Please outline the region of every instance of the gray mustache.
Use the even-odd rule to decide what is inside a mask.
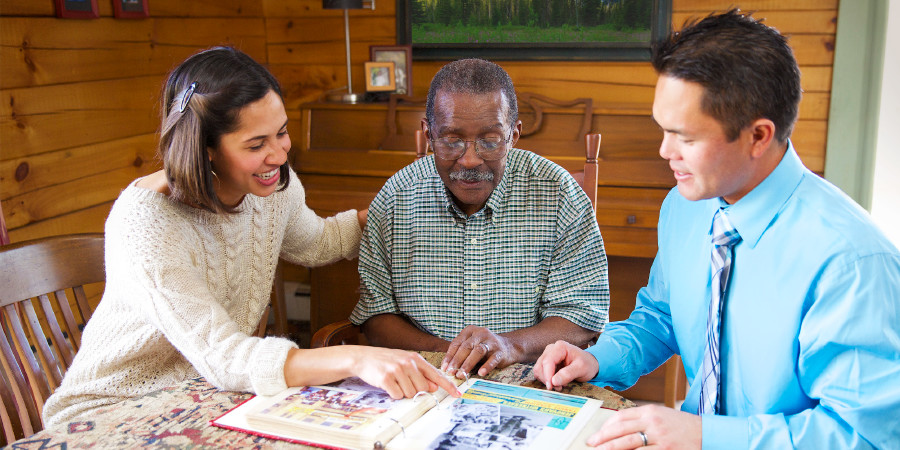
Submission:
[[[491,172],[482,172],[476,169],[465,169],[449,173],[449,177],[451,180],[474,181],[492,181],[495,175]]]

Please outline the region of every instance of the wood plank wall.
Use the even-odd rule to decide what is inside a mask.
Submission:
[[[0,198],[13,242],[60,233],[100,231],[112,203],[129,181],[158,169],[155,153],[157,120],[156,103],[165,74],[178,62],[200,48],[222,43],[236,44],[258,59],[266,60],[265,20],[259,0],[213,0],[206,1],[154,0],[150,2],[152,18],[143,20],[114,20],[111,1],[99,0],[101,18],[90,20],[55,19],[53,0],[1,0],[0,5],[0,43],[0,67],[0,104]]]
[[[110,0],[99,0],[101,18],[92,20],[55,19],[53,0],[0,0],[0,169],[0,198],[13,241],[63,233],[100,231],[111,204],[129,181],[159,168],[155,158],[156,100],[166,72],[196,50],[218,44],[234,44],[268,65],[284,85],[287,108],[292,118],[299,119],[296,106],[345,85],[342,12],[322,9],[320,0],[150,0],[151,19],[114,20]],[[789,35],[802,68],[804,95],[794,139],[805,163],[814,171],[823,171],[838,0],[752,0],[737,3]],[[625,104],[650,111],[655,75],[648,63],[510,61],[503,63],[519,89],[558,98],[593,97],[595,104]],[[395,44],[395,0],[377,0],[377,9],[350,11],[354,91],[364,89],[362,68],[370,46]],[[721,0],[673,0],[673,23],[680,24],[689,17],[729,7],[734,2]],[[440,62],[414,62],[412,73],[414,94],[423,95]]]

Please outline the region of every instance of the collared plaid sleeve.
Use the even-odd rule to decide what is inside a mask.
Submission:
[[[587,196],[570,176],[560,184],[556,245],[552,256],[547,288],[540,306],[541,317],[557,316],[567,319],[580,326],[596,331],[602,331],[608,320],[609,298],[610,300],[607,262],[604,245],[593,209]]]

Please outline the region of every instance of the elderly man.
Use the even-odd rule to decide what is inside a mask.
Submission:
[[[638,293],[636,308],[628,320],[610,324],[594,346],[585,351],[562,342],[550,345],[535,365],[535,375],[553,389],[576,379],[624,389],[676,353],[680,353],[692,386],[680,411],[650,405],[617,413],[587,443],[608,448],[631,448],[648,445],[664,448],[898,448],[900,392],[900,253],[873,224],[867,213],[836,188],[804,167],[789,139],[797,116],[801,93],[799,69],[785,38],[772,28],[734,10],[689,25],[655,48],[652,62],[659,75],[652,113],[665,135],[659,153],[668,160],[678,182],[662,206],[659,223],[659,247],[647,286]]]
[[[369,342],[379,346],[447,352],[442,368],[462,376],[478,366],[479,375],[516,362],[534,362],[546,345],[560,339],[584,348],[596,337],[607,321],[609,297],[606,259],[603,244],[590,201],[574,179],[561,167],[533,153],[514,148],[521,131],[515,92],[508,73],[494,63],[477,59],[466,59],[447,64],[435,75],[430,87],[422,126],[435,153],[401,170],[388,181],[371,205],[360,252],[361,297],[349,320],[361,326]]]

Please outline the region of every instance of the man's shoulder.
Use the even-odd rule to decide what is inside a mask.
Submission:
[[[427,156],[417,160],[401,169],[389,178],[378,194],[380,198],[392,197],[398,194],[413,191],[423,184],[432,184],[436,182],[440,182],[440,177],[436,170],[432,156]]]
[[[510,150],[507,165],[512,172],[534,179],[541,179],[562,182],[575,182],[574,179],[568,171],[558,164],[540,155],[528,150],[514,148]]]
[[[523,191],[535,194],[559,196],[566,199],[568,203],[574,203],[576,208],[582,207],[583,201],[589,202],[579,184],[567,170],[558,164],[544,157],[527,150],[517,149],[512,149],[507,160],[507,174],[503,175],[507,178],[507,190]]]
[[[885,252],[897,254],[898,251],[871,218],[870,214],[845,193],[826,180],[812,173],[807,173],[791,198],[791,208],[795,211],[793,225],[807,235],[820,234],[820,244],[827,240],[832,243],[831,247],[837,251],[854,253],[860,255]]]
[[[392,209],[398,197],[411,195],[416,196],[430,195],[429,193],[439,191],[432,189],[423,189],[422,186],[433,186],[442,184],[441,178],[434,165],[434,156],[426,156],[399,170],[387,180],[378,192],[370,207],[376,211],[383,209]]]

